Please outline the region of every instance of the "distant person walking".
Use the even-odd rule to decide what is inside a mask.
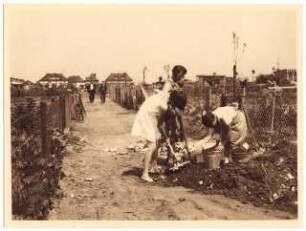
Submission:
[[[100,95],[101,103],[105,103],[106,95],[107,88],[106,83],[101,83],[100,88]]]
[[[91,103],[95,102],[94,101],[96,91],[95,86],[93,83],[94,82],[91,82],[88,89],[89,95],[90,104]]]

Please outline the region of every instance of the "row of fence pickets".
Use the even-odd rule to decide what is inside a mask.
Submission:
[[[51,201],[52,196],[56,193],[56,188],[58,188],[58,181],[61,175],[61,163],[63,156],[62,151],[64,147],[61,142],[54,141],[60,139],[59,134],[63,134],[64,130],[69,128],[73,114],[73,109],[74,101],[76,97],[72,94],[66,94],[61,96],[20,98],[12,100],[11,105],[11,124],[12,146],[11,152],[12,158],[12,182],[16,182],[12,186],[12,203],[13,215],[21,216],[24,219],[43,219],[47,216]]]
[[[71,122],[71,120],[75,117],[73,108],[75,103],[76,97],[74,94],[68,94],[64,96],[45,98],[38,97],[34,98],[19,99],[11,102],[11,130],[22,130],[26,128],[30,129],[32,133],[40,137],[42,142],[42,146],[43,152],[49,152],[50,146],[51,135],[53,130],[58,130],[62,132],[66,129],[69,129]]]

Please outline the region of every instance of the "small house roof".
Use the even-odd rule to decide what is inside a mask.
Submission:
[[[29,80],[27,80],[23,83],[26,85],[34,85],[34,83]]]
[[[48,73],[39,81],[67,81],[67,80],[66,76],[65,78],[63,74],[59,73]]]
[[[96,78],[96,74],[95,73],[91,73],[93,74],[89,74],[91,75],[87,77],[86,76],[85,81],[100,81]]]
[[[84,81],[80,76],[76,75],[68,77],[68,81],[69,83],[73,83],[84,82]]]
[[[108,81],[123,82],[128,81],[126,82],[131,82],[134,80],[126,73],[111,73],[106,79],[105,81],[108,82]]]
[[[11,77],[10,79],[10,83],[13,84],[20,84],[18,85],[23,84],[24,84],[24,80],[22,79]]]

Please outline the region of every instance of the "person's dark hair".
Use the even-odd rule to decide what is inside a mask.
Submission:
[[[175,65],[172,70],[172,74],[174,82],[175,81],[179,81],[185,74],[186,76],[187,70],[184,66],[180,65]],[[179,75],[180,74],[182,75]]]
[[[178,109],[183,111],[187,103],[187,98],[185,93],[181,91],[172,91],[170,94],[170,102],[172,106],[178,108]]]
[[[221,100],[220,107],[228,106],[227,105],[227,98],[225,94],[222,94],[221,96]]]
[[[211,112],[206,112],[206,114],[204,115],[202,115],[202,124],[207,127],[214,127],[214,123],[213,125],[216,116]]]

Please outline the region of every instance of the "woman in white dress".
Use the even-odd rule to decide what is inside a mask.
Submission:
[[[186,105],[186,96],[181,94],[175,94],[175,92],[167,92],[161,91],[156,94],[146,99],[144,103],[141,106],[136,116],[132,129],[131,135],[145,139],[147,143],[147,150],[145,154],[144,165],[144,169],[141,178],[142,179],[148,182],[153,182],[153,179],[149,175],[149,168],[151,163],[154,162],[157,156],[152,154],[157,151],[158,145],[158,141],[161,137],[161,133],[167,138],[166,134],[162,128],[162,125],[165,120],[165,116],[168,106],[169,100],[171,100],[172,104],[182,110],[183,106]]]

